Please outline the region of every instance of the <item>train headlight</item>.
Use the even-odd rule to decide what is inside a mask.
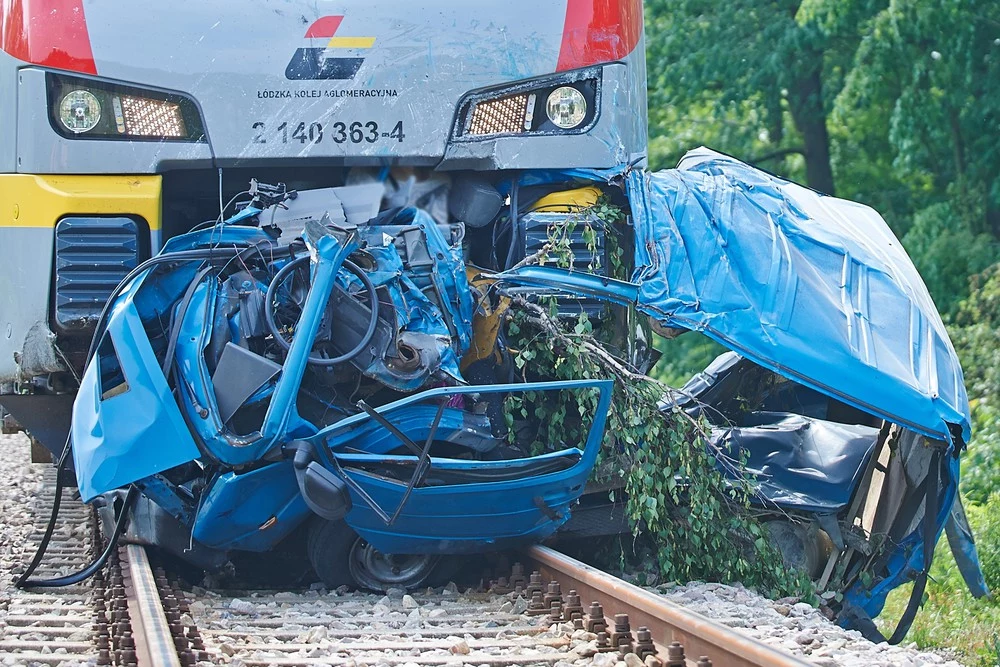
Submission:
[[[451,139],[462,141],[478,141],[506,136],[523,136],[583,134],[591,130],[598,120],[600,109],[602,70],[598,66],[469,92],[460,102]]]
[[[52,72],[46,75],[51,127],[62,136],[72,139],[120,139],[132,141],[205,141],[204,125],[198,107],[190,97],[181,93],[143,88],[117,82],[71,76]]]
[[[475,105],[467,132],[471,135],[503,134],[504,133],[515,134],[530,130],[535,100],[535,94],[518,94],[481,102]]]
[[[102,109],[98,98],[92,93],[86,90],[76,89],[65,94],[60,102],[58,111],[59,119],[65,128],[71,132],[76,133],[88,132],[96,127],[100,120]]]
[[[549,95],[546,102],[546,113],[549,119],[553,124],[562,129],[572,129],[580,125],[587,116],[587,103],[583,94],[575,88],[570,86],[562,86],[552,91]]]

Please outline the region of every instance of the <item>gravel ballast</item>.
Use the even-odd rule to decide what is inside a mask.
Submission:
[[[778,648],[783,649],[823,667],[899,666],[916,667],[923,665],[939,665],[945,667],[960,667],[960,663],[933,652],[919,651],[914,643],[897,646],[881,643],[876,644],[866,639],[857,631],[844,629],[830,621],[816,608],[806,603],[792,600],[772,601],[739,585],[734,586],[698,582],[656,590],[665,598]]]
[[[33,516],[32,505],[41,494],[44,465],[31,465],[30,460],[30,446],[27,437],[20,435],[0,435],[0,523],[0,568],[2,572],[0,594],[7,601],[14,590],[15,570],[19,572],[23,563],[29,560],[36,545],[31,540]]]

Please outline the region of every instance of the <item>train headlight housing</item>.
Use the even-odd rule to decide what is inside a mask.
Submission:
[[[117,83],[53,73],[48,73],[47,80],[51,124],[56,131],[66,137],[77,139],[110,139],[170,141],[205,141],[203,124],[197,105],[187,96],[177,93],[144,89]]]
[[[562,86],[549,93],[546,103],[546,115],[553,124],[562,129],[572,129],[578,126],[584,121],[587,111],[587,103],[583,93],[571,86]]]
[[[86,132],[95,128],[101,119],[102,107],[96,96],[87,90],[76,89],[68,92],[61,98],[58,111],[59,119],[65,128],[71,132],[76,133]]]
[[[461,140],[476,140],[500,136],[550,134],[576,134],[588,131],[597,120],[601,86],[601,72],[597,67],[470,93],[460,104],[452,137]]]

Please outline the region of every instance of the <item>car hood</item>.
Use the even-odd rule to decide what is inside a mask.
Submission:
[[[822,194],[774,176],[704,147],[689,152],[675,169],[652,173],[633,171],[628,178],[636,235],[636,282],[640,307],[666,325],[697,330],[765,367],[871,413],[938,439],[969,438],[970,415],[961,367],[939,313],[908,255],[883,219],[869,207]]]

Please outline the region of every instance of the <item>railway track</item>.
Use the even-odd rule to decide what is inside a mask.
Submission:
[[[562,588],[571,587],[583,599],[600,601],[604,617],[627,622],[620,625],[640,628],[639,634],[648,634],[659,656],[667,658],[663,663],[670,667],[693,663],[703,667],[709,665],[740,667],[801,667],[809,663],[692,611],[668,601],[657,595],[546,547],[534,546],[527,551],[527,561],[540,575],[540,581],[559,581]]]
[[[7,665],[52,665],[62,667],[74,665],[147,665],[181,667],[174,641],[170,641],[169,629],[145,552],[140,546],[121,546],[109,559],[107,566],[93,577],[73,586],[10,591],[0,599],[0,663]],[[49,579],[76,573],[95,559],[104,546],[98,519],[93,509],[69,497],[71,492],[65,492],[61,511],[44,559],[33,575],[33,579]],[[21,555],[24,561],[13,573],[16,577],[24,570],[44,532],[55,485],[55,470],[50,468],[43,475],[43,492],[31,500],[33,532],[29,533]]]
[[[396,590],[385,596],[359,592],[314,590],[299,592],[256,590],[216,592],[184,588],[160,569],[153,569],[142,546],[121,546],[103,572],[86,582],[67,588],[13,592],[0,606],[0,663],[35,665],[133,665],[161,667],[186,667],[197,664],[382,666],[457,665],[522,666],[671,667],[690,665],[799,667],[807,663],[546,547],[533,547],[522,554],[524,565],[516,564],[482,589],[460,592],[453,586],[408,594]],[[52,578],[81,568],[94,557],[101,543],[98,523],[90,508],[67,500],[48,553],[36,576]],[[48,502],[37,502],[37,526],[42,526]],[[40,539],[41,527],[31,539]]]
[[[239,591],[216,594],[205,591],[186,599],[185,620],[197,628],[208,657],[214,662],[238,661],[244,665],[387,665],[552,665],[561,667],[578,664],[637,667],[677,667],[693,665],[801,667],[807,663],[546,547],[534,547],[524,554],[529,569],[518,563],[483,590],[460,593],[453,587],[410,594],[398,591],[386,596],[346,592],[312,591],[304,594]]]

